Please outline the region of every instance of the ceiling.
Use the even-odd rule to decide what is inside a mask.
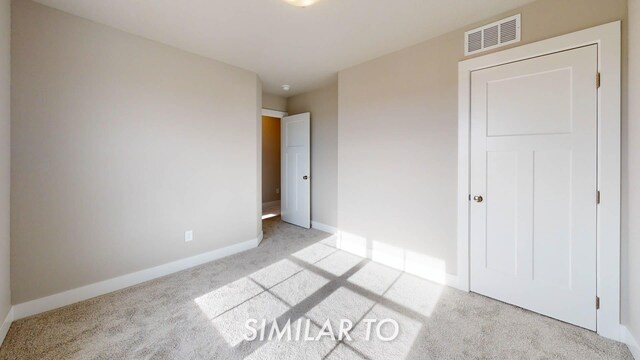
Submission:
[[[39,3],[131,33],[230,64],[258,73],[263,82],[263,91],[287,97],[321,87],[335,80],[336,73],[340,70],[409,46],[525,4],[532,0],[320,0],[314,5],[304,8],[293,6],[280,0],[35,0]],[[281,84],[291,84],[291,90],[285,93],[281,88]]]

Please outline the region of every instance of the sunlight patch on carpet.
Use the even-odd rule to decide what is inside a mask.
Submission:
[[[328,318],[330,321],[333,330],[337,337],[341,319],[348,319],[355,325],[369,310],[375,303],[374,301],[343,287],[340,287],[308,312],[307,316],[312,320],[318,324],[324,324]]]
[[[378,295],[382,295],[400,275],[401,271],[373,262],[369,262],[357,272],[350,277],[349,277],[348,281],[358,286]]]
[[[250,278],[267,289],[281,282],[303,270],[303,268],[289,260],[284,259],[257,271],[250,275],[249,276]]]
[[[318,268],[328,272],[336,276],[340,276],[342,275],[354,267],[363,260],[363,258],[343,251],[337,251],[323,259],[313,265]]]
[[[233,347],[245,340],[245,336],[248,332],[246,325],[248,319],[259,319],[260,322],[264,318],[267,324],[286,312],[290,307],[268,292],[264,292],[259,295],[229,311],[212,320],[212,324],[228,344]],[[261,328],[257,325],[256,328]]]
[[[445,286],[408,274],[404,273],[399,278],[384,295],[384,298],[394,302],[414,311],[424,316],[430,316],[438,303]]]
[[[284,282],[277,285],[270,290],[272,293],[292,307],[296,305],[317,291],[329,282],[329,280],[308,270],[304,270]]]
[[[264,291],[261,287],[249,279],[245,277],[224,286],[199,297],[194,300],[207,319],[212,319],[229,310],[250,299]]]
[[[292,254],[293,257],[311,264],[315,263],[333,253],[339,250],[336,249],[321,243],[316,243]]]

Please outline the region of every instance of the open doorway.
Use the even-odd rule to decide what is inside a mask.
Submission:
[[[278,218],[285,222],[309,229],[311,225],[311,158],[310,152],[311,142],[310,136],[311,128],[311,114],[307,112],[291,116],[283,112],[263,109],[262,118],[262,219]]]
[[[273,218],[281,215],[281,127],[281,118],[287,113],[269,112],[263,111],[262,122],[262,219]]]

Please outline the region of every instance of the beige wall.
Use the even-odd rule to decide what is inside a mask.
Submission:
[[[256,238],[260,227],[259,160],[260,126],[258,114],[262,92],[256,74],[159,44],[27,1],[17,1],[13,3],[12,40],[12,180],[11,253],[12,300],[15,304]],[[184,243],[184,230],[194,230],[194,242]]]
[[[337,227],[337,179],[338,99],[338,89],[337,82],[332,85],[322,89],[288,98],[288,113],[295,114],[307,112],[311,112],[311,168],[312,178],[311,193],[312,201],[311,217],[313,221],[334,227]]]
[[[262,93],[262,107],[266,109],[275,110],[285,112],[287,111],[287,99],[283,97],[266,93]]]
[[[0,0],[0,7],[0,327],[6,317],[11,306],[10,279],[10,215],[9,211],[10,205],[10,0]]]
[[[626,200],[626,208],[623,204],[623,212],[626,212],[626,220],[623,224],[623,233],[626,237],[627,248],[622,248],[627,268],[623,275],[623,307],[622,312],[623,322],[632,333],[636,341],[640,341],[640,224],[640,190],[638,186],[640,182],[640,0],[629,0],[629,43],[628,120],[628,128],[626,132],[628,151],[628,157],[623,166],[627,168],[626,189],[627,196],[623,196]]]
[[[279,190],[281,181],[280,164],[281,160],[280,141],[281,132],[280,131],[280,119],[264,116],[262,116],[262,203],[280,200],[280,194]]]
[[[522,41],[520,45],[626,18],[626,0],[541,0],[523,7],[389,55],[350,68],[339,73],[338,180],[338,226],[340,230],[374,241],[392,245],[431,257],[437,263],[444,263],[447,273],[456,274],[457,99],[457,62],[463,59],[463,34],[465,30],[516,13],[522,13]]]

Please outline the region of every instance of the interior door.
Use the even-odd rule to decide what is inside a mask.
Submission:
[[[282,148],[281,155],[281,179],[282,183],[281,216],[283,221],[306,228],[310,228],[310,184],[311,180],[310,167],[310,112],[281,118],[281,144]]]
[[[593,45],[476,71],[471,75],[471,244],[470,284],[472,291],[592,330],[596,330],[596,264],[597,128],[597,45]]]

